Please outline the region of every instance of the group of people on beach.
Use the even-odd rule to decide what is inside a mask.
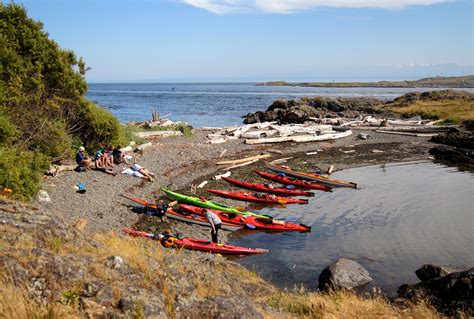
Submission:
[[[114,165],[126,164],[130,164],[125,153],[122,151],[120,145],[114,148],[109,144],[107,148],[98,150],[95,154],[94,158],[85,155],[85,148],[81,145],[76,155],[76,162],[80,171],[92,170],[92,163],[94,160],[95,169],[114,176],[117,174],[114,169]],[[204,215],[211,226],[211,238],[213,243],[218,243],[218,230],[221,229],[222,223],[221,219],[216,214],[206,208],[204,211]],[[142,178],[153,181],[155,177],[155,175],[137,163],[123,169],[121,173]],[[150,214],[157,216],[162,222],[168,208],[168,206],[161,200],[157,202],[156,209]]]
[[[85,149],[82,145],[76,154],[76,161],[79,171],[84,171],[92,169],[92,163],[94,160],[95,169],[114,176],[117,174],[113,166],[123,164],[130,165],[127,155],[122,150],[121,146],[116,146],[115,149],[112,145],[108,145],[105,149],[100,149],[94,153],[94,158],[90,157],[85,154]],[[154,180],[155,175],[137,163],[135,163],[128,168],[124,168],[122,171],[123,174],[139,177],[150,181]]]

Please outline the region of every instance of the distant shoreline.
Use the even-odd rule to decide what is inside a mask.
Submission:
[[[296,82],[276,81],[272,81],[257,83],[256,86],[281,86],[304,87],[332,87],[349,88],[356,87],[379,88],[474,88],[474,75],[467,75],[469,76],[455,77],[438,77],[426,78],[417,80],[391,81],[363,82]]]

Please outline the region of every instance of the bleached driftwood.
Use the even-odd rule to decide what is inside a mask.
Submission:
[[[406,132],[392,131],[376,130],[376,132],[388,134],[401,135],[409,136],[422,137],[431,137],[439,135],[438,133],[414,133]]]
[[[287,160],[294,158],[292,157],[288,157],[284,158],[276,159],[270,162],[273,164],[283,163],[287,161],[289,161]]]
[[[223,178],[221,177],[228,177],[232,174],[231,173],[230,171],[226,171],[228,172],[218,175],[214,176],[213,179],[215,180],[219,180]]]
[[[203,188],[207,183],[208,185],[208,181],[204,181],[198,185],[197,188]]]
[[[226,170],[229,170],[235,168],[249,165],[254,163],[258,161],[259,161],[259,159],[255,159],[244,163],[234,165],[226,168]]]
[[[379,128],[380,130],[385,131],[398,131],[402,132],[419,133],[433,133],[446,132],[452,127],[458,127],[456,126],[431,126],[426,125],[422,126],[409,126],[391,127],[387,127]]]
[[[236,160],[232,160],[217,162],[217,165],[220,165],[235,164],[247,162],[253,160],[258,160],[270,157],[272,156],[269,154],[261,154],[263,155],[258,155],[241,159]]]
[[[259,130],[261,131],[255,131],[242,133],[240,137],[243,138],[248,138],[253,139],[269,137],[276,135],[279,132],[276,130],[269,130],[265,131]]]
[[[175,136],[179,136],[183,135],[181,131],[150,131],[146,132],[134,132],[135,135],[142,138],[147,138],[162,137],[162,138],[166,137]]]
[[[278,135],[282,137],[289,136],[293,134],[304,134],[302,133],[311,134],[315,134],[325,132],[332,130],[332,125],[313,124],[309,125],[305,124],[291,124],[289,125],[271,125],[270,128],[278,131]]]
[[[287,141],[296,142],[302,142],[323,141],[337,139],[349,136],[353,133],[350,129],[348,131],[336,133],[332,133],[321,135],[301,135],[297,136],[279,137],[272,138],[254,139],[246,139],[245,142],[247,144],[259,144],[268,143],[289,142]]]
[[[265,122],[261,123],[257,123],[249,124],[243,126],[239,128],[233,132],[233,136],[239,137],[244,133],[248,131],[253,128],[262,129],[270,127],[274,122]]]
[[[56,165],[52,164],[46,173],[46,175],[55,176],[61,172],[66,171],[70,171],[74,170],[77,166],[76,164],[66,165]]]
[[[363,120],[353,120],[355,121],[351,121],[341,124],[340,126],[344,127],[345,126],[350,126],[359,125],[364,123]]]
[[[425,123],[421,120],[415,120],[417,121],[409,120],[390,120],[390,119],[386,121],[388,125],[397,126],[401,125],[402,126],[414,126],[425,125]]]

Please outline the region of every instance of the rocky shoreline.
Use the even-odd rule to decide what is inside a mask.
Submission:
[[[376,132],[370,132],[370,138],[363,140],[354,135],[343,139],[319,143],[281,143],[277,145],[247,145],[235,140],[225,144],[215,145],[203,144],[207,131],[197,129],[191,137],[181,137],[163,138],[152,141],[152,145],[143,151],[135,154],[137,162],[157,174],[157,180],[150,182],[120,174],[112,176],[96,171],[89,171],[82,173],[71,171],[63,172],[55,177],[45,177],[44,185],[51,198],[51,202],[34,204],[41,211],[48,211],[52,218],[66,221],[58,228],[73,227],[81,220],[88,220],[83,230],[87,236],[96,236],[101,234],[121,238],[127,238],[121,234],[121,228],[128,227],[155,232],[170,231],[197,238],[210,238],[209,229],[172,220],[162,224],[158,218],[137,213],[135,204],[119,196],[125,194],[149,201],[153,201],[164,196],[158,193],[160,187],[165,187],[190,194],[191,185],[196,186],[204,181],[209,181],[208,188],[216,184],[212,177],[224,171],[215,163],[221,159],[239,158],[256,155],[264,152],[272,154],[271,160],[290,156],[289,165],[296,165],[302,169],[312,169],[318,167],[325,171],[331,164],[338,170],[347,168],[392,162],[426,160],[431,157],[428,152],[433,143],[426,138],[380,134]],[[258,162],[251,165],[232,170],[232,177],[257,181],[255,175],[251,173],[252,169],[262,169],[263,164]],[[151,316],[158,315],[166,317],[165,300],[156,299],[156,307],[148,303],[143,311]],[[119,311],[130,313],[136,305],[139,294],[123,300],[119,298],[114,305],[122,305]],[[211,304],[224,313],[218,300],[211,302],[192,304],[205,313],[210,310],[206,308]],[[186,252],[182,258],[199,261],[204,255]],[[87,190],[85,194],[77,193],[73,186],[78,182],[84,183]],[[231,232],[222,231],[219,239],[223,242],[231,241]],[[95,299],[92,308],[104,302],[101,298],[113,298],[109,295]],[[249,296],[235,296],[235,308],[239,304]],[[275,292],[274,288],[265,284],[260,289]],[[211,263],[231,262],[212,257]],[[197,195],[210,196],[198,187]],[[179,306],[182,314],[187,313],[187,306]],[[254,309],[255,305],[251,302],[245,306]],[[256,314],[258,310],[249,310],[248,314]],[[218,201],[236,204],[230,200]],[[189,302],[186,296],[180,302]],[[176,290],[189,288],[175,287]],[[286,317],[279,313],[276,317]],[[44,285],[40,282],[33,285]],[[221,156],[225,149],[225,156]],[[236,314],[232,311],[227,314]]]
[[[259,317],[262,312],[280,318],[288,315],[265,305],[269,302],[258,303],[258,296],[262,291],[275,297],[282,292],[229,260],[197,253],[165,251],[157,254],[169,256],[159,260],[150,255],[147,261],[156,270],[165,259],[168,265],[160,278],[152,282],[160,287],[157,291],[148,285],[140,272],[148,272],[142,264],[137,265],[134,259],[142,260],[132,253],[121,253],[120,247],[101,251],[100,255],[87,260],[80,256],[76,263],[63,257],[93,249],[106,245],[143,245],[140,250],[156,249],[156,243],[145,240],[133,241],[120,230],[129,227],[143,231],[178,233],[192,238],[210,239],[210,229],[169,219],[164,222],[153,216],[146,215],[136,204],[120,196],[124,194],[151,202],[161,198],[168,201],[159,190],[164,187],[187,194],[193,193],[199,196],[212,197],[197,185],[207,181],[206,188],[218,188],[219,183],[212,178],[228,170],[216,164],[220,160],[244,158],[265,153],[272,155],[268,160],[288,158],[287,165],[308,171],[318,168],[325,172],[331,165],[337,170],[385,163],[433,160],[430,151],[437,142],[448,144],[450,148],[472,147],[472,133],[449,132],[432,140],[428,137],[386,134],[361,128],[357,133],[342,139],[316,143],[304,143],[286,142],[275,144],[248,145],[238,140],[229,140],[224,144],[209,144],[205,142],[209,131],[205,129],[195,129],[192,136],[163,137],[152,139],[147,147],[133,153],[133,160],[157,175],[153,182],[121,174],[122,165],[116,168],[116,177],[94,170],[85,172],[65,171],[53,176],[44,176],[44,190],[52,200],[33,202],[34,206],[15,216],[15,220],[9,215],[3,217],[4,224],[27,229],[30,225],[41,224],[41,238],[26,238],[29,246],[33,240],[36,246],[49,248],[36,251],[30,257],[36,262],[41,259],[59,263],[63,269],[72,267],[90,275],[73,294],[74,301],[89,313],[105,313],[109,315],[131,314],[138,309],[147,316],[172,317],[194,317],[193,311],[202,315],[211,313],[229,317],[245,312],[242,317]],[[35,277],[22,276],[29,268],[25,266],[21,269],[13,266],[18,251],[8,249],[9,257],[0,261],[3,265],[12,268],[15,277],[28,283],[30,291],[36,291],[38,299],[50,298],[54,290],[66,288],[53,282],[71,274],[67,271],[59,272],[57,278],[47,278],[44,268],[34,268]],[[376,113],[365,99],[321,99],[310,100],[319,104],[315,109],[325,112],[315,116],[322,118]],[[263,162],[256,162],[249,165],[232,169],[232,177],[248,181],[260,181],[251,170],[264,168]],[[211,296],[199,287],[209,280],[199,274],[210,270],[219,272],[224,287],[214,287]],[[117,278],[126,274],[131,277],[125,280],[135,286],[145,285],[149,288],[138,291],[122,286],[114,286],[108,281],[104,284],[104,278]],[[270,113],[280,114],[282,109],[288,109],[288,102],[276,101]],[[23,208],[5,202],[0,212],[21,212]],[[222,243],[232,242],[232,232],[221,231],[219,237]],[[90,274],[89,268],[99,263],[105,264],[106,270],[100,268],[99,274]],[[404,287],[402,297],[412,300],[414,288]],[[298,115],[292,119],[285,114],[280,121],[299,122]],[[85,184],[86,192],[77,192],[74,186],[79,183]],[[241,292],[232,296],[232,280]],[[235,201],[219,198],[219,202],[237,205]],[[13,244],[17,235],[11,235],[6,241]],[[38,221],[31,210],[42,212]],[[254,121],[267,120],[264,115],[258,115]],[[439,310],[449,313],[444,302]],[[63,256],[58,259],[54,253],[55,248]],[[195,282],[194,288],[182,281]],[[350,287],[355,287],[368,279],[364,279]],[[140,306],[144,296],[148,296],[146,302]],[[312,114],[304,113],[301,120]],[[232,307],[226,305],[230,297]],[[87,244],[87,237],[94,238]],[[150,297],[160,292],[159,297]],[[179,293],[181,298],[172,297]],[[170,301],[170,297],[180,301]],[[170,275],[172,280],[165,280]],[[187,266],[182,265],[184,259]]]

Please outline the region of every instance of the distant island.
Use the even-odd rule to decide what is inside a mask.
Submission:
[[[418,80],[408,81],[410,80],[398,81],[389,81],[367,82],[302,82],[298,83],[294,82],[278,81],[272,81],[255,84],[258,86],[282,86],[315,87],[363,87],[386,88],[413,88],[422,87],[445,88],[474,88],[474,75],[467,75],[469,76],[453,77],[437,77],[425,78]]]

